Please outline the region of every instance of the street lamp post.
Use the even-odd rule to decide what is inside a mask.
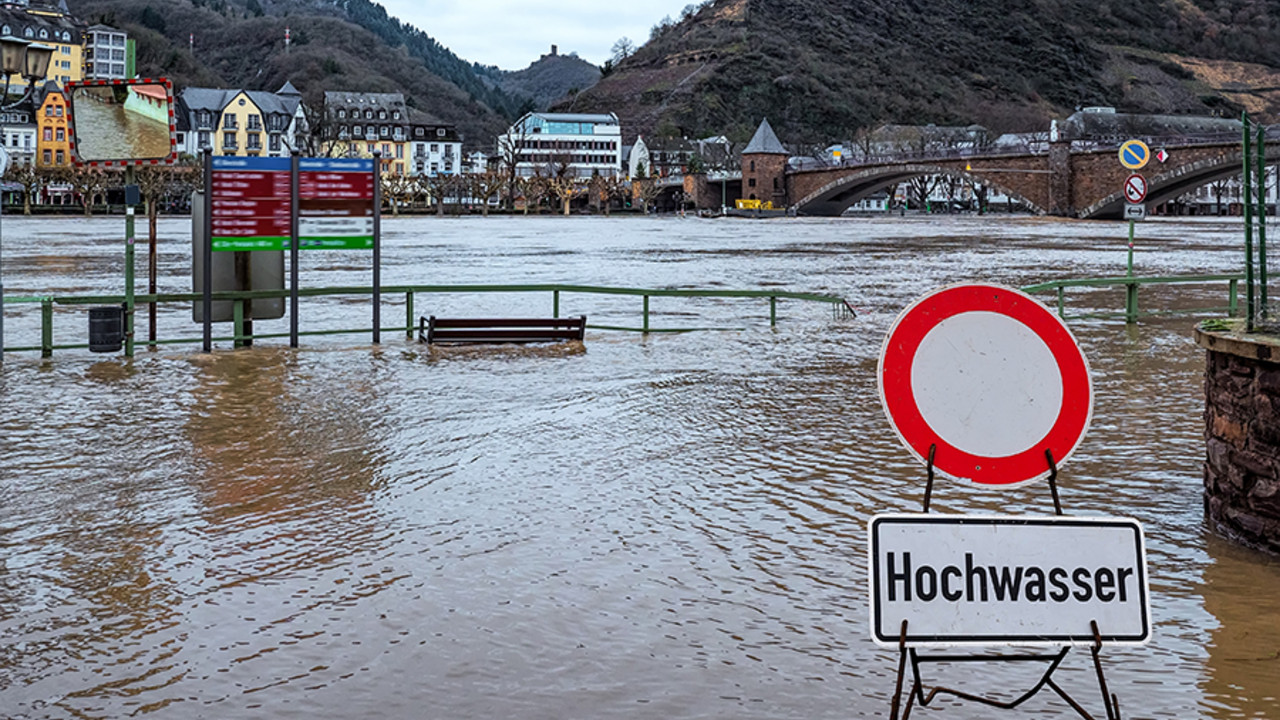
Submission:
[[[33,95],[36,83],[45,77],[54,48],[7,35],[0,38],[0,71],[4,76],[4,94],[0,96],[0,113],[3,113],[25,102]],[[4,348],[4,308],[3,267],[2,253],[0,256],[0,362],[3,362]],[[22,97],[12,103],[7,102],[12,75],[21,75],[28,85]],[[4,140],[4,117],[0,114],[0,147]],[[0,210],[2,210],[3,192],[0,188]],[[0,248],[2,248],[2,232],[0,232]]]

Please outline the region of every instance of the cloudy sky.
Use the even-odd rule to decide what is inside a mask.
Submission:
[[[602,0],[559,0],[551,3],[504,0],[440,0],[428,3],[421,0],[379,0],[390,14],[418,28],[465,60],[512,70],[522,69],[557,45],[561,54],[575,52],[584,59],[598,65],[610,56],[610,49],[620,37],[629,37],[637,47],[647,41],[651,28],[667,15],[675,19],[691,0],[653,0],[637,3]]]

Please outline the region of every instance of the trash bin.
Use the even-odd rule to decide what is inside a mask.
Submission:
[[[124,336],[124,308],[120,306],[103,306],[89,308],[89,348],[91,352],[116,352],[121,350]]]

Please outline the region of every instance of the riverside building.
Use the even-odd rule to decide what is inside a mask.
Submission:
[[[497,154],[503,163],[515,161],[518,175],[528,177],[536,175],[587,178],[597,175],[611,177],[619,175],[622,169],[622,146],[620,122],[615,114],[574,114],[533,112],[525,115],[497,139]]]

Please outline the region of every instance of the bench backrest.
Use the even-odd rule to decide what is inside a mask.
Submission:
[[[433,316],[420,318],[419,339],[426,342],[511,343],[548,342],[570,340],[583,340],[585,335],[586,315],[577,317],[549,318],[441,318]]]

